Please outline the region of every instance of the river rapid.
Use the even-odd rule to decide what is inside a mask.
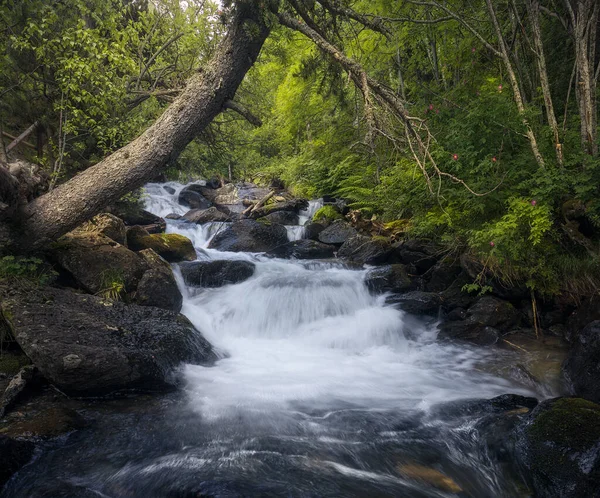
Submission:
[[[514,353],[502,349],[473,347],[463,343],[437,342],[436,322],[413,317],[385,304],[385,296],[371,296],[364,283],[365,269],[350,269],[337,261],[303,261],[272,259],[260,254],[220,252],[206,248],[211,237],[226,224],[216,223],[199,226],[169,219],[167,231],[187,235],[194,243],[200,260],[243,259],[256,263],[256,274],[245,282],[214,289],[186,288],[175,266],[175,270],[185,300],[182,311],[217,349],[221,357],[214,366],[185,365],[183,390],[174,394],[118,400],[110,410],[90,404],[86,413],[98,421],[58,443],[54,443],[20,474],[2,496],[175,497],[241,496],[362,497],[522,496],[518,482],[502,462],[488,451],[481,434],[480,413],[456,409],[464,400],[487,399],[507,393],[544,398],[550,392],[529,387],[506,374],[506,366],[517,360]],[[160,216],[188,211],[176,201],[181,184],[148,184],[145,208]],[[303,237],[303,226],[287,227],[290,240]],[[301,225],[321,205],[315,200],[301,218]],[[176,188],[175,194],[169,194],[164,187]]]

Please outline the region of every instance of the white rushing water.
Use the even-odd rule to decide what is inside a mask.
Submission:
[[[384,296],[372,296],[364,283],[364,271],[343,269],[337,265],[268,259],[259,255],[239,253],[227,253],[205,249],[211,237],[227,224],[213,223],[202,226],[170,221],[168,231],[188,235],[198,250],[200,259],[242,259],[255,261],[256,274],[245,282],[216,289],[188,290],[181,283],[184,296],[183,312],[212,344],[227,355],[212,367],[188,366],[186,370],[192,405],[205,416],[216,417],[238,410],[292,410],[298,404],[334,408],[342,405],[368,409],[411,408],[426,409],[433,404],[462,398],[489,397],[515,389],[509,382],[478,369],[488,353],[484,350],[435,342],[435,328],[384,304]],[[181,185],[165,184],[177,192],[171,195],[160,185],[149,185],[146,208],[155,213],[177,212],[176,198]],[[322,205],[322,201],[312,201],[303,215],[307,220]]]

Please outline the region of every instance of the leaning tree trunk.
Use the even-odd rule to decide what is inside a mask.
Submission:
[[[209,64],[189,80],[184,91],[151,127],[129,144],[55,189],[27,205],[18,222],[20,248],[30,249],[41,246],[46,242],[57,238],[98,213],[109,204],[153,178],[164,169],[169,161],[176,159],[188,143],[210,124],[213,119],[225,108],[225,102],[232,98],[246,73],[254,63],[269,32],[267,10],[259,6],[258,2],[238,1],[232,12],[227,33]]]

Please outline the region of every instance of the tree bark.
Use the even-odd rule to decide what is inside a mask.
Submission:
[[[188,143],[210,124],[214,117],[223,111],[225,102],[232,99],[245,75],[255,61],[269,33],[268,12],[256,2],[239,1],[233,7],[227,33],[209,64],[190,79],[184,91],[151,127],[129,144],[55,189],[30,203],[21,215],[18,226],[21,233],[19,246],[26,249],[36,248],[62,235],[98,213],[105,207],[132,190],[141,186],[162,171],[170,161],[175,160]]]

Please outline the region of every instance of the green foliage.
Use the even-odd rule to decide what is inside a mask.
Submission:
[[[108,301],[118,301],[125,297],[125,290],[124,277],[120,272],[113,270],[105,270],[102,274],[101,281],[102,289],[97,293],[103,298]]]
[[[312,222],[319,223],[325,222],[330,223],[338,219],[342,219],[343,217],[334,207],[330,205],[326,205],[317,210],[313,216]]]
[[[31,257],[5,256],[0,259],[0,281],[5,281],[10,283],[15,281],[31,283],[37,285],[46,285],[55,277],[56,272],[43,263],[41,259]]]

